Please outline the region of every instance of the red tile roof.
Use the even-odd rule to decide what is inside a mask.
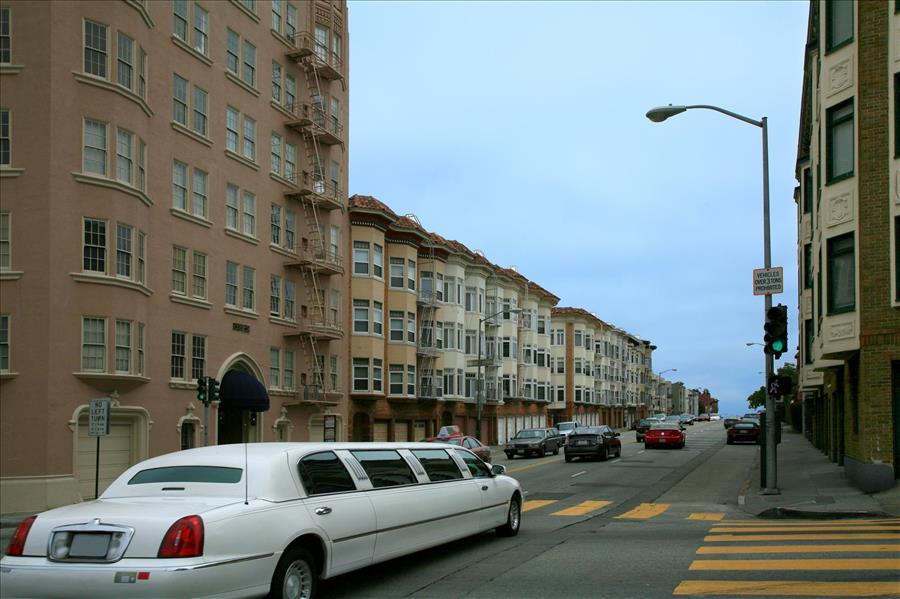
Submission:
[[[379,211],[396,220],[397,216],[390,208],[380,201],[372,196],[360,195],[357,194],[350,197],[348,203],[351,210],[355,208]]]

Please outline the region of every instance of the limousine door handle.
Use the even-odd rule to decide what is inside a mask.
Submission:
[[[486,485],[482,485],[480,490],[487,491],[489,487]]]
[[[315,509],[315,513],[318,515],[326,515],[331,513],[332,509],[331,508],[326,506],[327,507],[320,507]]]

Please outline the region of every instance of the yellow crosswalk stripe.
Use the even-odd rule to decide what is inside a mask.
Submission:
[[[552,513],[553,516],[580,516],[607,506],[613,502],[607,501],[585,501],[576,506]]]
[[[558,500],[526,500],[521,511],[526,512],[556,503]]]
[[[690,565],[689,570],[695,571],[724,570],[737,571],[810,570],[900,570],[900,558],[843,558],[839,559],[780,559],[772,560],[768,559],[730,560],[696,560]]]
[[[617,519],[648,519],[659,515],[666,511],[670,506],[670,504],[658,503],[642,503],[637,507],[625,513],[615,517]]]
[[[820,526],[824,525],[833,526],[881,525],[900,525],[900,519],[849,519],[847,520],[735,520],[722,520],[716,525],[727,526],[758,527],[803,526]]]
[[[719,521],[723,519],[725,514],[723,513],[692,513],[686,518],[690,520],[715,521]]]
[[[775,580],[757,581],[696,580],[681,582],[673,592],[673,595],[710,595],[747,596],[805,596],[828,597],[860,597],[893,596],[900,594],[900,582],[828,582],[806,581],[779,581]]]
[[[710,533],[781,532],[821,532],[854,531],[860,532],[867,531],[869,532],[880,531],[886,532],[891,531],[900,531],[900,526],[875,526],[871,525],[855,526],[851,527],[847,526],[839,526],[824,525],[820,526],[808,526],[756,527],[750,530],[746,527],[724,527],[720,526],[711,528]]]
[[[826,533],[810,534],[794,533],[792,534],[761,534],[757,535],[751,534],[715,534],[704,537],[704,542],[727,542],[805,540],[895,540],[900,538],[899,534],[886,533],[882,534],[876,533],[841,534],[837,533]]]
[[[780,553],[849,553],[858,552],[862,553],[875,552],[887,552],[900,553],[900,544],[844,544],[822,545],[806,544],[808,545],[765,545],[743,546],[702,546],[697,550],[696,554],[750,554],[763,553],[767,554]]]

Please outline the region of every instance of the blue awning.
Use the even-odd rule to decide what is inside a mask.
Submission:
[[[219,395],[221,401],[220,410],[248,410],[252,412],[263,412],[268,411],[270,404],[267,392],[263,384],[252,376],[241,371],[233,370],[226,373],[221,381]]]

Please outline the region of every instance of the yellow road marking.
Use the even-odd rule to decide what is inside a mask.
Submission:
[[[900,553],[900,544],[836,544],[834,545],[766,545],[744,546],[702,546],[697,550],[697,554],[743,554],[766,553],[816,553],[855,552],[895,552]]]
[[[832,526],[776,527],[756,527],[750,530],[746,527],[724,527],[720,526],[711,528],[710,533],[778,532],[803,532],[808,531],[813,532],[864,531],[874,532],[875,531],[900,531],[900,527],[896,526],[865,526],[850,526],[836,527]]]
[[[693,571],[724,570],[736,571],[763,570],[769,571],[776,570],[900,570],[900,558],[844,558],[840,559],[784,559],[770,560],[766,559],[752,560],[695,560],[690,566],[689,570]]]
[[[673,595],[696,595],[801,596],[856,597],[892,596],[900,594],[900,583],[894,581],[888,582],[826,582],[804,581],[777,581],[773,580],[763,581],[692,580],[681,582],[673,592]]]
[[[616,517],[616,519],[646,519],[660,515],[668,509],[671,504],[657,503],[641,503],[639,506],[627,512]]]
[[[704,542],[730,542],[763,541],[809,540],[897,540],[900,536],[896,534],[861,533],[857,534],[833,534],[829,533],[807,534],[795,534],[787,534],[749,535],[745,534],[737,535],[727,534],[709,535],[704,538]]]
[[[851,526],[871,524],[900,525],[900,519],[876,520],[850,519],[848,520],[780,520],[776,521],[744,520],[724,520],[719,522],[719,525],[728,526],[764,527],[795,526]]]
[[[724,517],[725,513],[691,513],[687,519],[692,520],[719,521]]]
[[[576,506],[552,513],[551,515],[558,516],[580,516],[602,508],[612,503],[609,501],[585,501]]]
[[[531,510],[540,508],[557,502],[557,500],[526,500],[522,509],[523,513]]]

